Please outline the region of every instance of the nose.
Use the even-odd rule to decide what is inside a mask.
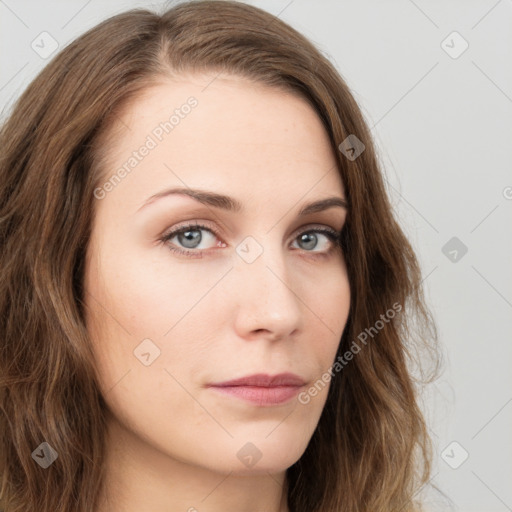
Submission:
[[[300,279],[290,276],[281,247],[271,251],[267,246],[256,260],[249,263],[242,258],[237,258],[233,274],[236,290],[234,294],[237,300],[235,320],[235,328],[239,336],[247,339],[264,338],[272,340],[286,339],[302,328],[301,324],[303,317],[300,298],[298,292],[294,289],[294,285],[300,284]]]

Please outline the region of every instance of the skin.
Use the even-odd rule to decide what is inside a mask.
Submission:
[[[349,313],[350,291],[343,251],[320,232],[313,241],[301,241],[301,234],[320,227],[341,230],[348,212],[338,206],[300,218],[297,213],[306,203],[332,196],[346,198],[327,133],[317,115],[305,100],[293,94],[233,76],[184,75],[178,80],[163,79],[125,109],[115,129],[115,139],[108,152],[107,180],[145,141],[149,133],[192,95],[199,104],[119,183],[96,203],[85,273],[87,325],[97,363],[98,378],[108,409],[106,484],[97,511],[207,511],[288,512],[285,471],[302,456],[318,423],[326,399],[329,383],[304,405],[294,398],[281,405],[262,406],[214,391],[206,385],[257,373],[292,372],[304,378],[306,390],[332,366]],[[140,208],[151,195],[175,186],[203,189],[235,197],[244,207],[239,214],[204,205],[185,195],[168,195]],[[203,239],[195,249],[181,236],[164,243],[158,240],[172,228],[186,225],[197,221],[219,232],[199,231]],[[145,338],[159,348],[160,355],[146,366],[133,353]],[[249,264],[236,249],[249,236],[261,246],[263,252]],[[243,447],[260,460],[250,466],[236,455]],[[170,246],[202,252],[202,257],[191,257],[171,252]],[[258,245],[244,246],[254,256]]]

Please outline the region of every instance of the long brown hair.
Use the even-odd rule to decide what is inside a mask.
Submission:
[[[105,404],[99,391],[83,310],[83,267],[94,211],[94,190],[101,182],[101,141],[118,112],[150,85],[165,77],[191,71],[229,72],[301,95],[315,108],[331,140],[349,204],[348,218],[341,233],[351,290],[350,315],[337,352],[340,357],[360,345],[352,360],[334,375],[322,416],[304,455],[287,471],[289,508],[294,512],[418,511],[413,496],[429,478],[431,450],[427,427],[419,406],[418,384],[427,380],[423,374],[414,375],[411,365],[419,348],[427,348],[437,371],[435,323],[425,303],[419,266],[415,253],[395,218],[386,191],[371,134],[351,92],[332,64],[306,38],[277,18],[258,8],[233,1],[200,1],[181,3],[161,15],[140,9],[116,15],[88,31],[56,55],[22,94],[0,131],[0,333],[0,504],[6,512],[48,512],[91,511],[96,503],[104,478]],[[33,454],[46,441],[58,456],[48,468],[41,468]],[[350,134],[364,143],[364,150],[356,159],[346,144]],[[392,308],[385,324],[379,320]]]

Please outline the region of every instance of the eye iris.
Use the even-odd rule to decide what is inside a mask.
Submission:
[[[202,240],[202,236],[201,232],[204,228],[196,227],[192,229],[186,229],[176,232],[172,238],[176,237],[182,246],[187,249],[196,249]],[[309,231],[307,232],[303,232],[299,237],[299,244],[301,244],[305,250],[310,251],[316,247],[318,243],[318,234],[314,231]]]
[[[312,233],[303,233],[300,238],[302,242],[306,242],[306,249],[313,249],[316,245],[317,241],[317,237],[316,234]]]
[[[192,230],[188,230],[178,234],[178,238],[180,242],[187,248],[195,248],[201,241],[202,237],[201,230],[196,229]]]

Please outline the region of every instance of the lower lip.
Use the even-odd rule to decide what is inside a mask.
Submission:
[[[297,395],[301,387],[297,386],[279,386],[269,387],[247,386],[212,386],[212,389],[231,396],[263,406],[268,405],[279,405],[287,402]]]

